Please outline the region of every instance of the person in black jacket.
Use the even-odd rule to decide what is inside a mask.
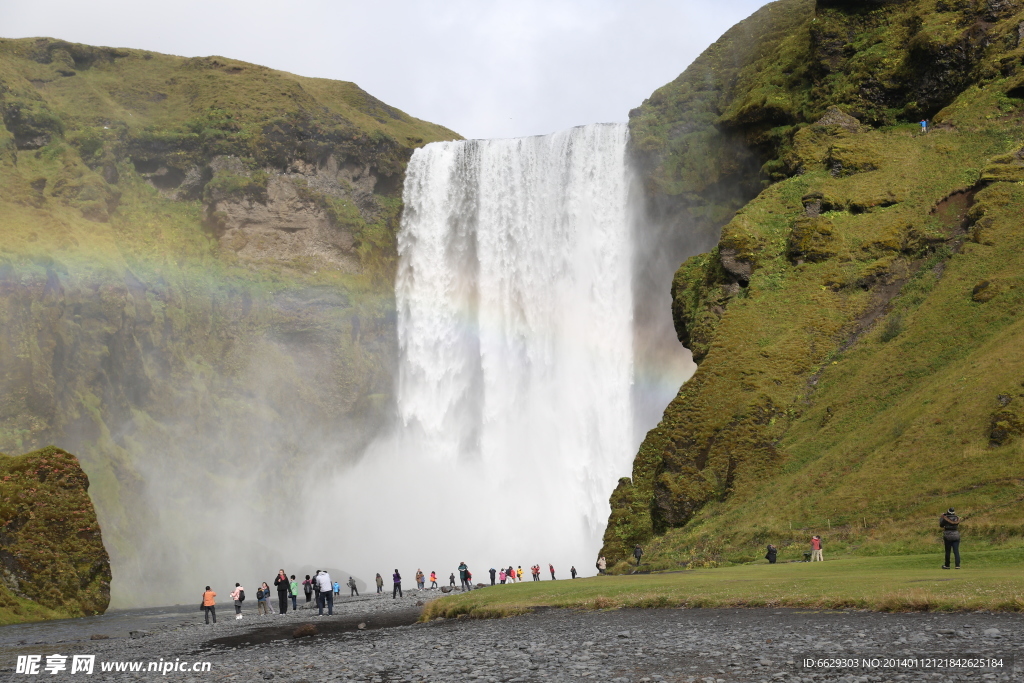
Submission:
[[[959,551],[960,535],[958,528],[961,520],[956,514],[954,508],[950,507],[947,512],[940,516],[939,524],[943,530],[943,537],[945,549],[945,561],[942,569],[950,570],[950,554],[952,549],[955,559],[955,569],[961,569],[961,559]]]
[[[770,543],[767,547],[767,551],[765,557],[770,564],[775,564],[777,559],[777,547]]]
[[[290,588],[290,581],[284,570],[280,569],[278,574],[274,581],[277,590],[279,601],[279,610],[282,615],[287,613],[288,607],[288,595]]]

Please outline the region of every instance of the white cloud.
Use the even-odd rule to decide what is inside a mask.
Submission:
[[[706,0],[503,0],[393,1],[299,0],[294,2],[187,0],[171,3],[141,3],[136,0],[98,0],[88,3],[66,0],[0,0],[0,26],[4,37],[49,36],[83,43],[141,48],[188,56],[218,54],[304,75],[354,81],[375,96],[418,117],[440,123],[468,137],[501,137],[539,134],[596,121],[625,121],[628,112],[659,86],[671,80],[724,31],[765,3],[761,0],[736,0],[713,3]]]

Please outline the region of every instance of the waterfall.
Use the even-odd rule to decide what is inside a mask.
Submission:
[[[344,515],[354,515],[395,540],[387,546],[364,529],[346,530],[343,546],[353,552],[382,552],[388,570],[401,561],[410,574],[416,567],[445,574],[465,559],[481,580],[487,567],[553,562],[564,577],[571,563],[588,573],[598,550],[609,510],[608,498],[619,476],[628,475],[635,450],[631,393],[633,362],[631,229],[627,209],[628,183],[625,152],[628,130],[624,124],[601,124],[530,138],[432,143],[414,153],[407,170],[396,285],[400,354],[397,400],[400,425],[395,435],[375,445],[335,488]],[[359,567],[359,560],[344,559],[347,566]],[[430,532],[451,531],[442,538]]]

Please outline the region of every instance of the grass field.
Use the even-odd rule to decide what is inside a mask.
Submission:
[[[586,579],[532,582],[484,589],[435,600],[427,605],[421,620],[464,615],[480,618],[495,618],[523,613],[540,606],[585,609],[601,609],[625,607],[664,608],[760,607],[861,608],[882,611],[953,610],[977,610],[1024,611],[1024,548],[965,554],[963,570],[940,570],[942,557],[934,554],[887,557],[851,557],[816,563],[754,564],[724,568],[691,570],[669,573],[595,577]]]

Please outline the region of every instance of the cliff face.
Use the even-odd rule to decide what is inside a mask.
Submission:
[[[89,480],[73,455],[56,448],[50,447],[17,458],[0,454],[0,585],[0,624],[53,616],[73,617],[104,613],[109,602],[111,574],[109,562],[93,507],[88,495]]]
[[[0,327],[0,450],[23,451],[53,443],[78,453],[93,483],[92,493],[114,563],[114,604],[178,600],[174,591],[192,562],[170,548],[222,544],[224,533],[244,534],[301,494],[301,482],[316,468],[343,466],[391,416],[391,385],[396,354],[393,279],[404,167],[415,146],[457,135],[387,106],[353,84],[305,78],[219,57],[187,59],[143,52],[36,39],[0,41]],[[271,500],[250,493],[274,490]]]
[[[611,559],[624,559],[634,543],[646,544],[654,567],[753,559],[765,543],[802,545],[808,534],[826,532],[833,550],[903,552],[927,547],[936,515],[950,505],[970,510],[978,542],[1004,543],[1020,527],[1021,431],[1014,406],[1023,400],[1019,222],[1022,208],[1023,6],[1008,0],[946,2],[942,0],[866,3],[785,0],[770,4],[726,34],[685,72],[630,114],[636,155],[643,164],[652,215],[707,233],[721,231],[716,247],[684,263],[673,280],[673,312],[678,335],[700,365],[643,443],[630,478],[619,481],[602,552]],[[930,132],[922,134],[919,119],[931,119]]]

